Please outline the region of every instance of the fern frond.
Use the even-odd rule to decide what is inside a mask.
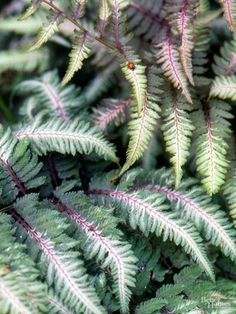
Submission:
[[[114,279],[114,283],[113,290],[119,301],[122,313],[128,313],[128,306],[131,295],[130,287],[131,288],[135,286],[136,260],[129,244],[121,239],[120,232],[116,231],[116,224],[113,222],[114,218],[103,209],[94,206],[88,211],[90,200],[78,193],[74,192],[63,194],[56,191],[54,194],[56,206],[74,222],[79,230],[79,237],[83,239],[83,247],[88,258],[97,257],[97,261],[102,262],[102,268],[109,268]]]
[[[0,216],[0,235],[1,239],[0,250],[0,306],[2,314],[12,313],[17,314],[25,313],[30,314],[33,312],[38,313],[45,310],[47,304],[46,299],[46,286],[39,281],[38,282],[39,274],[33,262],[25,252],[25,246],[16,242],[15,230],[12,226],[11,216],[1,213]]]
[[[171,202],[173,209],[179,211],[179,212],[183,219],[187,219],[193,222],[200,231],[204,231],[204,235],[206,239],[211,241],[214,245],[219,246],[226,256],[230,256],[231,260],[236,260],[236,233],[224,212],[219,209],[219,206],[212,203],[210,197],[206,195],[203,189],[197,184],[197,180],[191,178],[182,181],[177,191],[172,188],[173,179],[170,171],[164,168],[153,174],[153,172],[148,175],[145,173],[146,177],[144,181],[147,182],[151,179],[152,184],[142,185],[141,186],[140,181],[142,182],[145,174],[141,172],[137,179],[138,185],[135,185],[131,188],[135,190],[137,189],[146,190],[159,193],[163,195]]]
[[[14,208],[10,213],[16,221],[19,233],[23,234],[27,244],[29,252],[36,258],[37,258],[43,267],[41,271],[50,287],[54,282],[54,288],[57,295],[61,302],[66,302],[71,310],[78,312],[100,314],[105,312],[101,305],[94,289],[90,283],[82,261],[78,257],[78,252],[75,251],[76,242],[63,233],[68,227],[56,211],[48,210],[41,207],[37,202],[37,197],[33,194],[20,199],[14,204]],[[36,208],[40,208],[39,212]]]
[[[210,97],[217,97],[221,99],[225,99],[236,100],[236,95],[235,91],[236,87],[236,76],[229,76],[231,77],[224,76],[220,76],[215,78],[211,87],[210,93]]]
[[[235,228],[236,228],[236,186],[236,174],[235,169],[230,169],[225,185],[223,187],[223,193],[225,196],[228,205],[230,210],[229,214],[232,218]],[[233,166],[235,163],[236,162],[232,162]]]
[[[224,288],[227,284],[221,286],[217,283],[213,283],[206,280],[202,274],[200,269],[194,266],[189,266],[182,269],[179,274],[174,275],[174,284],[168,284],[161,287],[157,292],[157,300],[167,303],[164,309],[176,313],[199,314],[203,312],[209,312],[209,305],[211,309],[209,313],[233,313],[235,309],[235,303],[233,298],[229,291],[224,291]],[[229,285],[233,282],[232,281],[228,281]]]
[[[223,9],[225,18],[227,22],[230,29],[234,32],[236,32],[236,1],[234,0],[220,0],[221,5]]]
[[[159,102],[159,96],[162,91],[159,88],[162,82],[154,69],[152,69],[149,76],[149,83],[148,90],[145,101],[143,105],[143,108],[140,115],[136,106],[137,105],[132,105],[131,110],[131,120],[129,123],[128,130],[130,138],[129,145],[127,151],[127,155],[126,162],[121,170],[120,175],[121,175],[125,172],[142,156],[150,141],[158,119],[159,117],[160,108],[158,104]]]
[[[126,17],[124,13],[121,14],[121,10],[128,6],[129,0],[114,0],[111,5],[113,26],[114,40],[115,46],[117,49],[116,55],[120,64],[121,69],[127,79],[131,85],[133,90],[133,95],[137,102],[138,112],[140,113],[143,107],[145,101],[147,85],[147,79],[145,73],[146,68],[142,63],[140,58],[129,46],[128,48],[126,44],[129,39],[126,35],[125,29],[126,23]]]
[[[131,1],[126,11],[128,16],[128,24],[129,30],[134,32],[138,36],[142,36],[146,41],[150,41],[153,43],[161,42],[166,36],[168,31],[170,30],[170,26],[165,18],[160,13],[164,3],[157,1],[152,1],[140,0],[138,1]]]
[[[138,226],[145,235],[148,236],[150,232],[154,233],[158,236],[162,236],[164,241],[169,239],[175,242],[175,244],[182,246],[186,253],[190,254],[194,260],[198,262],[212,280],[214,280],[214,275],[210,263],[205,254],[201,238],[194,228],[193,226],[178,218],[177,214],[165,211],[168,207],[163,203],[164,197],[151,194],[147,194],[144,192],[128,193],[118,189],[112,190],[95,189],[90,191],[89,193],[95,195],[100,195],[106,198],[110,198],[114,200],[116,206],[123,211],[128,211],[129,215],[129,223],[135,230]]]
[[[16,136],[19,140],[28,139],[37,153],[41,155],[53,151],[63,154],[70,154],[75,155],[76,153],[89,154],[93,151],[99,155],[104,157],[104,159],[113,161],[117,163],[118,162],[113,145],[110,144],[97,129],[83,122],[79,122],[78,120],[70,121],[70,124],[59,119],[54,119],[41,125],[37,122],[31,126],[25,127],[16,132]]]
[[[226,41],[220,50],[220,55],[215,55],[214,58],[214,63],[212,66],[212,68],[214,72],[218,77],[225,76],[230,76],[236,73],[236,38],[234,37],[230,42]]]
[[[145,100],[146,99],[147,79],[145,73],[145,71],[146,67],[142,65],[140,58],[131,51],[126,50],[128,51],[125,51],[126,56],[125,58],[121,58],[122,63],[121,65],[121,69],[127,79],[131,85],[133,90],[133,95],[137,103],[138,114],[139,113],[140,113],[144,106]],[[129,62],[130,62],[134,65],[134,69],[129,67]]]
[[[189,155],[189,151],[191,143],[191,138],[194,127],[191,120],[190,116],[188,112],[191,108],[184,98],[178,93],[173,90],[168,90],[164,99],[164,107],[162,111],[163,122],[162,129],[164,137],[166,144],[166,149],[171,155],[170,161],[173,165],[175,173],[175,183],[176,189],[179,185],[182,177],[183,170],[181,169],[186,162]]]
[[[103,37],[107,26],[108,24],[109,19],[111,15],[111,12],[109,0],[102,0],[100,3],[99,11],[99,15],[98,30],[101,37]]]
[[[26,11],[18,18],[20,20],[18,21],[23,21],[27,19],[36,12],[41,3],[41,1],[34,1],[31,5],[27,7]]]
[[[54,292],[50,291],[48,298],[49,306],[49,313],[52,314],[59,314],[57,313],[64,314],[73,314],[73,312],[68,309],[58,298],[58,297],[54,295]]]
[[[151,299],[149,299],[149,300],[142,303],[136,308],[136,312],[134,313],[141,314],[147,314],[158,313],[158,310],[160,310],[168,303],[164,300],[162,300],[155,298]]]
[[[14,16],[10,16],[10,17],[0,20],[0,29],[1,31],[10,32],[23,35],[29,34],[34,34],[38,32],[41,26],[42,22],[41,23],[41,18],[38,16],[31,17],[24,21],[20,21]]]
[[[15,200],[18,194],[26,194],[26,190],[38,187],[44,183],[45,179],[44,177],[37,176],[42,168],[42,163],[38,162],[37,156],[30,151],[26,142],[19,143],[14,137],[11,133],[10,129],[7,129],[4,133],[2,126],[0,129],[0,189],[2,190],[1,197],[1,204],[7,204]]]
[[[184,0],[182,2],[181,0],[181,5],[179,11],[176,15],[177,15],[177,21],[176,21],[179,34],[180,35],[181,45],[179,49],[180,51],[180,56],[184,71],[189,81],[193,86],[194,84],[192,71],[192,51],[194,46],[193,41],[193,19],[198,1],[194,1]]]
[[[183,68],[188,79],[191,84],[194,85],[193,77],[192,72],[192,60],[191,55],[193,48],[193,39],[191,22],[191,18],[187,16],[183,19],[182,15],[183,15],[187,14],[182,12],[181,11],[180,16],[178,23],[179,27],[179,31],[181,35],[181,36],[180,56],[183,67]]]
[[[15,49],[13,50],[1,51],[0,54],[0,73],[3,73],[5,71],[10,70],[26,72],[31,72],[37,69],[40,71],[42,71],[46,69],[48,65],[48,51],[46,49],[30,52],[28,52],[22,49]]]
[[[228,120],[232,118],[232,116],[229,112],[231,108],[228,104],[215,100],[210,103],[209,108],[204,112],[200,110],[194,113],[196,124],[197,135],[196,136],[196,158],[197,170],[203,177],[202,182],[207,192],[211,195],[217,193],[220,189],[225,180],[225,177],[229,163],[226,157],[228,148],[228,145],[225,140],[230,135],[230,124]]]
[[[88,1],[86,0],[71,0],[72,10],[72,17],[76,20],[77,20],[83,17],[85,13],[85,5],[86,5]]]
[[[37,103],[32,107],[32,103],[27,104],[26,109],[28,117],[31,116],[31,119],[38,114],[43,111],[46,113],[47,110],[51,116],[55,116],[55,111],[62,120],[67,121],[72,114],[76,110],[81,111],[81,106],[85,101],[82,97],[78,95],[78,91],[72,84],[65,88],[61,88],[57,71],[50,71],[52,72],[47,72],[39,79],[31,80],[27,80],[22,82],[15,87],[14,92],[19,95],[26,95],[33,94],[34,96],[33,100]],[[36,109],[40,104],[40,111]],[[30,109],[27,108],[29,104]],[[26,108],[23,107],[21,111]]]
[[[69,56],[70,60],[69,62],[69,66],[65,75],[61,83],[62,86],[66,85],[72,78],[77,71],[81,69],[83,65],[83,61],[89,57],[89,55],[91,48],[91,38],[90,38],[88,33],[86,32],[82,32],[78,34],[77,34],[74,40],[74,44],[72,46],[72,50]]]
[[[129,104],[129,101],[112,99],[104,99],[99,107],[93,109],[93,114],[92,119],[97,127],[103,131],[104,131],[113,121],[116,126],[118,126],[124,122],[125,118],[125,112]]]
[[[208,54],[210,46],[210,37],[209,30],[207,27],[203,27],[199,26],[195,25],[197,26],[194,26],[194,46],[192,60],[193,66],[193,70],[194,82],[196,87],[208,86],[210,84],[210,80],[207,78],[205,74],[207,70],[207,65],[209,61],[208,58]],[[202,89],[199,91],[202,92]],[[207,88],[207,92],[208,94],[208,90]]]
[[[180,89],[183,94],[191,105],[192,101],[191,96],[189,90],[188,91],[187,81],[181,64],[179,60],[179,55],[177,49],[177,48],[174,44],[172,35],[169,35],[167,39],[163,42],[155,47],[159,49],[159,50],[157,54],[156,55],[156,62],[161,65],[162,70],[167,79],[169,79],[174,86],[178,89]]]
[[[39,48],[44,44],[48,42],[51,37],[57,32],[58,32],[58,27],[61,22],[62,14],[60,13],[55,13],[51,18],[48,24],[43,26],[41,29],[39,33],[38,38],[34,44],[30,47],[29,51],[31,51],[35,50]]]

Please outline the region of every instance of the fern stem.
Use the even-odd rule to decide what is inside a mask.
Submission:
[[[51,7],[54,11],[56,11],[60,14],[61,14],[68,20],[83,32],[85,33],[86,32],[89,36],[103,45],[113,50],[120,50],[116,48],[116,47],[102,39],[97,36],[95,36],[90,32],[86,29],[79,23],[73,18],[66,14],[58,7],[51,1],[49,0],[43,0],[42,2],[46,4]]]

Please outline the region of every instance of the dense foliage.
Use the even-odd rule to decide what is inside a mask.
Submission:
[[[236,68],[236,0],[214,1],[200,0],[13,0],[0,4],[0,113],[0,314],[77,314],[124,313],[147,314],[161,313],[190,314],[236,314],[236,164],[235,134]]]

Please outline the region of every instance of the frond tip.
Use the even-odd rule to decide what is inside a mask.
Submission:
[[[159,49],[156,55],[156,62],[161,65],[162,70],[167,79],[169,79],[172,84],[178,89],[180,89],[182,93],[190,104],[192,104],[192,100],[191,95],[189,91],[187,81],[181,64],[179,58],[179,54],[177,50],[177,48],[173,41],[172,35],[169,35],[169,36],[165,41],[160,44],[157,45],[156,48]]]
[[[131,120],[129,123],[128,130],[130,138],[127,154],[126,162],[121,170],[120,175],[121,175],[125,172],[142,156],[150,141],[157,123],[159,116],[160,108],[158,104],[160,100],[160,94],[163,92],[160,88],[162,81],[154,69],[151,69],[149,76],[149,84],[142,110],[141,109],[140,115],[135,104],[131,105]]]
[[[34,44],[29,48],[29,51],[32,51],[39,48],[44,44],[48,42],[51,37],[57,32],[58,32],[58,27],[62,20],[62,13],[55,13],[51,18],[51,19],[47,25],[44,25],[39,33],[38,38]]]
[[[70,60],[69,62],[69,66],[61,84],[63,86],[67,84],[72,78],[77,71],[81,69],[83,65],[83,61],[88,58],[91,48],[91,40],[88,33],[86,32],[81,32],[83,33],[77,35],[74,40],[75,42],[72,46],[72,50],[69,56]]]

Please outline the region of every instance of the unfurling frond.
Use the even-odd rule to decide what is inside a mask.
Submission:
[[[42,167],[42,163],[38,163],[37,156],[30,151],[27,143],[23,142],[19,143],[14,137],[11,133],[10,129],[8,129],[4,132],[1,126],[0,133],[0,190],[2,191],[1,196],[0,203],[4,204],[8,204],[13,201],[14,201],[18,194],[26,194],[26,190],[29,189],[35,188],[43,184],[45,180],[45,178],[37,176]]]
[[[228,149],[228,145],[225,140],[230,135],[230,124],[228,120],[232,118],[232,116],[229,112],[231,108],[228,104],[215,100],[210,103],[209,108],[204,111],[199,110],[194,113],[196,124],[196,157],[197,171],[203,176],[202,183],[207,191],[211,195],[217,193],[224,182],[228,166],[228,162],[226,157]]]
[[[48,42],[51,37],[57,32],[58,32],[58,27],[61,22],[62,14],[60,13],[55,13],[51,18],[51,19],[47,25],[44,25],[39,33],[38,38],[34,44],[30,47],[29,51],[32,51],[39,48],[44,44]]]
[[[166,150],[170,153],[171,157],[170,161],[174,167],[175,175],[175,183],[176,189],[179,185],[182,177],[183,170],[181,169],[186,162],[189,155],[189,151],[191,143],[191,139],[194,128],[188,111],[191,110],[191,106],[186,102],[185,98],[174,90],[168,90],[163,100],[164,106],[162,112],[163,122],[162,129],[164,137],[166,144]]]
[[[93,151],[107,160],[118,162],[113,145],[110,144],[96,128],[90,126],[88,123],[80,122],[78,120],[70,121],[70,124],[59,119],[54,119],[44,124],[39,125],[37,120],[32,126],[25,127],[21,129],[16,133],[16,137],[20,140],[25,139],[29,140],[34,150],[39,154],[45,154],[52,151],[58,152],[62,154],[70,154],[75,155],[76,153],[89,154]]]
[[[88,58],[91,48],[91,39],[88,34],[87,32],[82,32],[76,36],[73,43],[72,50],[69,56],[70,60],[69,62],[69,66],[61,84],[63,86],[69,82],[77,71],[81,69],[83,65],[83,61]]]
[[[96,126],[103,131],[113,122],[117,126],[124,122],[125,118],[125,112],[129,104],[129,101],[112,99],[104,99],[99,107],[95,108],[93,111],[94,111],[93,116],[93,120]]]
[[[210,94],[211,97],[217,97],[221,99],[227,99],[235,101],[236,99],[236,76],[229,76],[231,77],[223,76],[219,76],[221,77],[216,77],[211,87]]]
[[[77,235],[83,242],[82,246],[86,254],[89,259],[96,257],[99,263],[102,263],[102,267],[110,269],[114,282],[114,291],[118,299],[122,313],[128,313],[128,306],[131,295],[130,288],[135,287],[136,259],[129,244],[121,239],[121,233],[116,228],[116,220],[103,208],[94,206],[87,197],[81,195],[81,193],[62,193],[57,190],[54,194],[56,206],[69,218],[70,223],[73,222],[78,229],[79,235]]]
[[[178,89],[180,89],[183,94],[186,98],[189,103],[192,103],[192,101],[184,71],[183,70],[182,65],[180,62],[179,58],[179,54],[177,50],[177,48],[173,41],[172,35],[169,35],[167,39],[163,42],[155,47],[159,49],[159,50],[157,54],[156,55],[156,63],[161,64],[162,70],[167,79],[169,79],[174,86]]]
[[[162,91],[159,89],[162,81],[157,74],[154,69],[152,69],[149,76],[149,83],[148,90],[144,104],[140,115],[135,104],[131,108],[131,120],[129,123],[128,130],[130,138],[129,144],[127,152],[127,157],[126,162],[121,171],[120,175],[126,171],[142,156],[150,141],[158,119],[159,117],[160,108],[158,103],[160,102],[160,95]]]
[[[234,32],[236,32],[236,1],[234,0],[220,0],[221,5],[223,9],[225,18],[227,22],[230,29]]]

